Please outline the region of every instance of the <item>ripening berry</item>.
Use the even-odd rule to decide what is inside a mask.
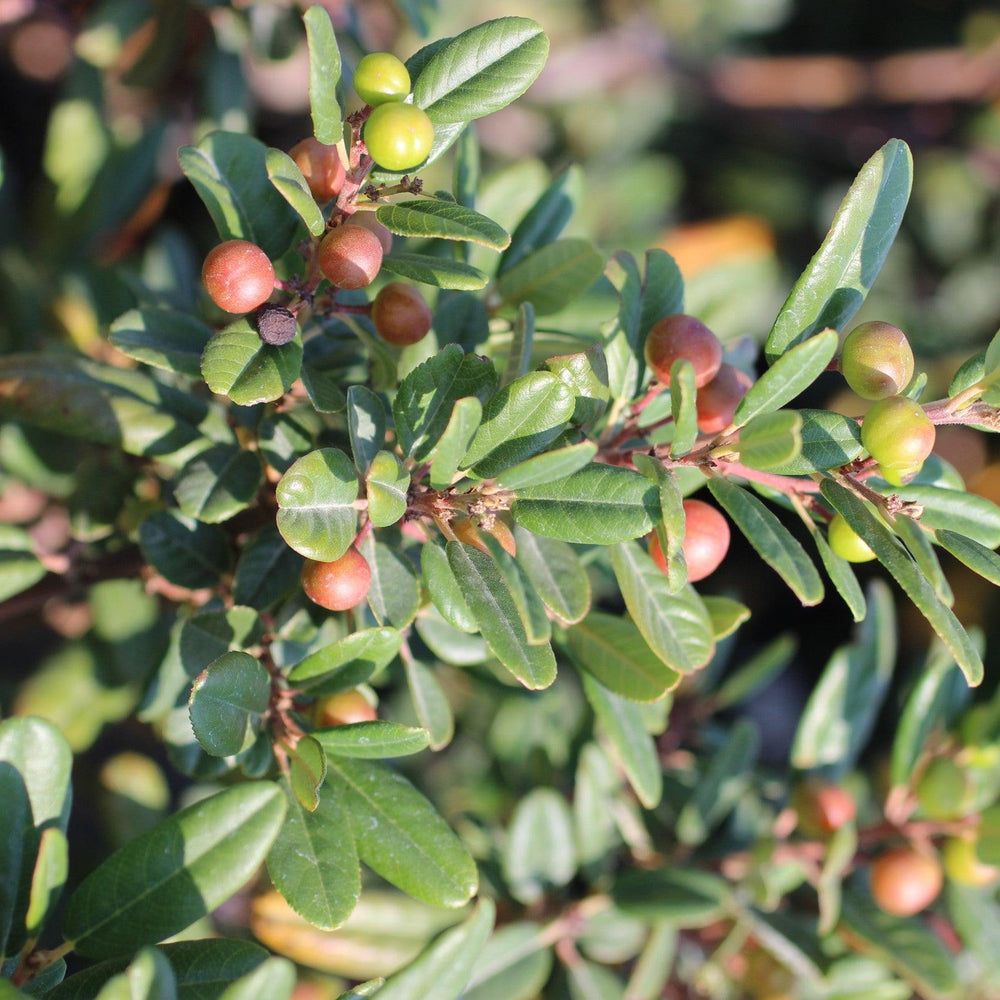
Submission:
[[[313,717],[317,727],[330,727],[361,722],[374,721],[377,717],[376,709],[372,706],[362,692],[356,689],[351,689],[319,700],[313,708]]]
[[[372,304],[371,318],[376,330],[385,341],[395,346],[402,347],[416,343],[424,338],[431,328],[433,314],[417,288],[403,282],[390,282],[380,289]]]
[[[268,299],[274,289],[275,273],[270,260],[261,248],[248,240],[234,239],[222,243],[210,250],[204,261],[202,271],[202,281],[210,297],[219,308],[231,313],[246,313],[258,307]]]
[[[738,405],[749,390],[753,383],[749,375],[737,367],[724,362],[720,366],[714,378],[698,390],[696,397],[696,408],[698,428],[703,434],[717,434],[730,425]]]
[[[382,247],[376,235],[364,227],[343,225],[330,230],[321,241],[317,252],[319,265],[323,273],[335,286],[345,289],[357,289],[369,285],[379,273],[383,256]]]
[[[673,314],[658,320],[649,331],[645,346],[645,358],[658,379],[669,388],[670,382],[670,369],[674,362],[682,358],[690,361],[694,367],[696,387],[701,388],[715,377],[722,363],[722,346],[715,334],[703,323],[695,317],[683,314]]]
[[[907,397],[896,395],[875,402],[865,415],[861,427],[862,444],[880,467],[882,477],[894,485],[900,485],[909,476],[917,472],[933,449],[936,433],[935,426],[920,405]]]
[[[331,611],[344,611],[359,604],[366,598],[371,582],[371,572],[368,562],[356,547],[352,546],[338,559],[328,562],[307,560],[302,570],[302,582],[305,593],[313,602]]]
[[[882,321],[870,321],[855,327],[846,337],[841,351],[840,368],[851,389],[862,398],[876,400],[901,393],[911,381],[914,370],[914,356],[906,335],[898,328]]]
[[[793,805],[799,817],[798,829],[806,836],[815,837],[826,836],[855,820],[857,813],[856,803],[850,793],[841,785],[816,778],[807,778],[797,785],[793,794]]]
[[[387,52],[377,52],[366,55],[359,61],[354,74],[354,88],[360,98],[368,105],[376,106],[384,103],[401,101],[410,93],[411,81],[406,65],[396,56]]]
[[[398,102],[380,104],[372,110],[364,126],[363,136],[368,152],[378,165],[389,171],[405,171],[415,168],[428,158],[434,139],[434,127],[426,113],[415,105]]]
[[[377,220],[375,212],[367,211],[357,211],[352,215],[348,217],[343,225],[355,225],[369,230],[377,236],[382,247],[383,255],[387,255],[391,252],[393,237],[391,231]]]
[[[835,514],[828,526],[828,542],[835,555],[852,563],[860,563],[870,561],[876,558],[876,554],[864,540],[860,537],[840,514]]]
[[[940,862],[932,853],[906,846],[892,849],[880,855],[872,862],[870,872],[870,885],[872,896],[879,907],[888,913],[898,916],[910,916],[920,912],[932,903],[940,892],[943,882],[943,874]]]
[[[346,176],[345,166],[341,160],[336,145],[328,145],[321,143],[312,136],[300,141],[289,151],[289,155],[299,167],[314,198],[321,203],[327,202],[339,194]]]
[[[686,499],[683,503],[685,518],[685,532],[682,549],[687,567],[688,582],[699,582],[717,569],[724,559],[730,543],[730,530],[727,520],[718,509],[700,500]],[[662,571],[666,571],[666,559],[660,546],[658,537],[654,531],[649,537],[649,554]]]

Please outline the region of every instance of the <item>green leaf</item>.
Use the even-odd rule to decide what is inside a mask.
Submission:
[[[284,958],[274,956],[269,958],[250,973],[231,983],[220,996],[219,1000],[257,1000],[262,997],[266,997],[270,1000],[289,1000],[296,986],[296,971],[293,963]]]
[[[222,240],[241,238],[256,244],[273,260],[283,255],[296,240],[302,224],[289,204],[270,182],[266,162],[267,147],[257,139],[243,133],[215,131],[205,136],[196,146],[182,146],[177,153],[181,168],[205,204]]]
[[[523,217],[512,234],[510,245],[502,255],[497,270],[498,277],[539,248],[556,240],[571,218],[582,195],[582,173],[578,166],[573,165],[559,173]]]
[[[313,811],[305,810],[287,783],[283,783],[288,803],[288,811],[280,833],[267,855],[268,873],[275,887],[297,913],[316,927],[331,930],[343,923],[353,910],[361,891],[359,860],[349,814],[342,803],[330,788],[321,791],[317,808]]]
[[[302,566],[302,557],[287,545],[275,525],[268,525],[250,537],[244,544],[235,571],[233,590],[233,599],[237,604],[250,606],[260,610],[268,609],[286,596],[299,584]]]
[[[410,474],[401,460],[392,452],[380,451],[374,457],[366,477],[366,493],[368,501],[368,515],[374,527],[384,527],[397,523],[406,512],[408,492],[411,484]]]
[[[221,575],[229,570],[231,557],[227,536],[218,526],[201,523],[178,512],[168,509],[154,512],[143,520],[139,532],[139,544],[145,559],[170,582],[189,589],[199,589],[216,585]]]
[[[529,18],[505,17],[482,23],[448,40],[437,48],[421,69],[413,85],[413,103],[425,110],[435,125],[466,122],[504,108],[522,94],[539,74],[547,58],[549,43],[540,26]]]
[[[34,585],[46,575],[47,569],[34,554],[32,538],[27,531],[14,525],[0,524],[0,601],[4,601]]]
[[[566,635],[569,652],[576,663],[595,677],[609,690],[625,698],[636,701],[656,701],[679,682],[680,675],[664,663],[649,647],[639,631],[630,621],[600,611],[591,611],[583,621],[568,629]]]
[[[596,343],[586,351],[552,357],[545,362],[544,367],[557,375],[568,386],[575,396],[575,404],[571,423],[582,426],[591,424],[604,414],[610,399],[609,378],[607,359],[600,343]]]
[[[864,594],[850,563],[833,552],[823,532],[817,529],[810,531],[828,576],[849,609],[855,622],[859,622],[864,619],[866,612],[866,603]]]
[[[799,455],[801,448],[801,415],[794,411],[784,410],[776,412],[763,413],[752,419],[741,431],[737,445],[741,463],[753,469],[769,470],[786,465]]]
[[[606,276],[618,293],[619,304],[616,316],[610,324],[601,343],[606,356],[610,396],[621,405],[632,400],[638,390],[643,367],[636,345],[638,339],[641,314],[642,284],[638,266],[631,254],[620,250],[610,258],[605,272]]]
[[[494,559],[489,555],[459,542],[448,542],[446,550],[451,568],[483,636],[493,654],[526,687],[535,690],[547,687],[555,680],[557,663],[549,643],[535,644],[531,642],[515,595]]]
[[[714,641],[710,619],[703,603],[694,588],[688,585],[675,593],[671,593],[669,581],[643,549],[635,542],[623,542],[610,549],[611,563],[628,611],[649,647],[668,667],[679,673],[688,673],[706,664],[714,651]]]
[[[235,403],[246,406],[278,399],[288,390],[300,373],[303,350],[300,337],[279,346],[266,344],[244,316],[213,335],[204,350],[201,367],[203,377],[212,391],[227,396]]]
[[[676,821],[676,834],[680,842],[689,846],[695,846],[704,842],[712,831],[734,808],[748,787],[756,760],[760,741],[758,727],[751,719],[740,719],[732,727],[726,740],[707,761],[690,796],[681,808]]]
[[[384,987],[376,994],[379,1000],[427,1000],[432,996],[437,1000],[456,1000],[467,995],[464,991],[472,973],[473,966],[483,949],[493,927],[495,916],[495,906],[491,900],[482,898],[467,921],[446,931],[438,938],[411,964],[388,979]]]
[[[1000,557],[989,548],[959,532],[941,528],[934,534],[937,543],[965,565],[993,584],[1000,587]]]
[[[384,720],[373,720],[314,730],[312,735],[327,753],[342,757],[381,759],[410,755],[421,751],[429,745],[429,734],[426,729],[408,726]]]
[[[663,867],[651,870],[631,869],[618,878],[612,887],[612,897],[617,908],[623,912],[643,919],[661,921],[679,928],[695,928],[708,925],[720,917],[725,910],[729,896],[729,888],[724,879],[710,872],[688,867]]]
[[[912,177],[912,160],[905,142],[892,138],[862,168],[845,197],[820,248],[796,283],[779,313],[766,342],[767,358],[772,362],[789,349],[825,327],[842,329],[864,301],[880,270],[895,237],[908,201]]]
[[[181,626],[178,645],[180,659],[186,672],[193,678],[203,671],[209,664],[228,651],[246,649],[257,644],[263,636],[263,626],[260,618],[254,609],[237,605],[222,611],[204,611],[191,616]]]
[[[192,728],[198,741],[207,752],[218,757],[230,756],[248,748],[255,738],[263,715],[268,708],[271,685],[269,672],[252,656],[245,652],[234,651],[223,654],[209,665],[194,681],[188,703]]]
[[[270,181],[306,225],[313,236],[319,236],[324,233],[326,222],[297,163],[286,152],[273,148],[268,148],[265,157],[266,168]]]
[[[686,517],[683,506],[683,496],[677,474],[674,470],[665,468],[661,462],[647,455],[636,454],[633,458],[634,465],[639,472],[657,484],[661,503],[662,519],[656,527],[657,539],[666,564],[665,574],[670,593],[677,593],[687,582],[687,567],[682,545],[686,532]]]
[[[0,417],[20,420],[38,427],[120,449],[130,454],[154,457],[177,468],[191,457],[213,444],[200,424],[209,422],[211,411],[200,401],[194,399],[187,393],[161,384],[142,372],[124,370],[69,355],[13,354],[0,358]]]
[[[481,478],[490,478],[543,450],[558,436],[565,426],[573,410],[574,400],[568,388],[554,375],[548,372],[532,372],[507,385],[485,404],[480,425],[461,464],[462,468],[470,468]]]
[[[514,531],[517,560],[551,615],[562,624],[567,625],[580,621],[590,608],[591,598],[590,582],[585,570],[572,547],[564,542],[535,535],[517,524]]]
[[[870,610],[852,645],[839,648],[829,660],[807,703],[799,722],[791,755],[793,765],[803,771],[832,765],[840,772],[850,768],[870,737],[880,706],[887,692],[896,658],[895,617],[891,594],[884,582],[875,579],[869,587]]]
[[[942,941],[920,919],[894,917],[884,912],[859,893],[847,889],[843,895],[841,917],[846,928],[864,947],[867,951],[887,964],[919,991],[936,997],[953,994],[959,988],[954,957]]]
[[[671,456],[679,457],[685,455],[691,450],[698,434],[696,402],[696,392],[695,373],[692,363],[684,358],[678,358],[671,367],[671,385],[670,396],[671,412],[674,422],[674,432],[670,447]]]
[[[430,485],[437,490],[444,490],[449,487],[468,448],[479,427],[482,417],[482,403],[474,395],[456,400],[449,419],[434,450],[430,471]]]
[[[369,534],[360,548],[371,569],[371,581],[368,593],[368,604],[379,625],[388,625],[404,630],[413,620],[419,607],[420,599],[419,586],[413,567],[405,556],[400,555],[395,549],[381,543],[374,543],[373,535]]]
[[[73,759],[70,747],[61,731],[49,721],[35,716],[8,719],[0,722],[0,766],[17,773],[20,785],[26,793],[30,809],[29,817],[37,830],[51,826],[66,833],[72,797],[70,778]]]
[[[647,534],[660,519],[658,488],[642,475],[626,468],[594,463],[560,480],[519,489],[510,513],[522,526],[536,534],[575,543],[609,545]]]
[[[430,456],[439,439],[444,435],[457,402],[466,397],[475,397],[482,404],[496,391],[497,371],[488,359],[466,353],[456,344],[449,344],[439,353],[416,367],[402,380],[393,402],[394,424],[401,449],[406,456],[422,461]]]
[[[454,629],[468,633],[478,632],[478,625],[466,601],[443,547],[429,542],[421,547],[421,570],[425,586],[433,604],[446,622]]]
[[[776,637],[729,674],[711,696],[712,704],[721,709],[732,707],[766,686],[788,666],[797,650],[798,642],[794,636],[786,633]]]
[[[550,889],[567,885],[576,873],[577,863],[571,814],[565,799],[555,789],[539,787],[533,789],[520,799],[510,820],[502,857],[504,877],[512,897],[529,906],[539,903]]]
[[[708,482],[710,491],[765,562],[777,572],[805,606],[817,605],[824,597],[824,588],[817,570],[802,546],[763,503],[745,490],[725,480],[713,479]]]
[[[596,442],[585,441],[559,448],[555,448],[520,462],[500,473],[496,478],[496,485],[503,489],[516,490],[566,477],[590,464],[598,449]]]
[[[177,503],[184,513],[203,522],[214,523],[225,521],[250,505],[264,479],[260,461],[255,453],[234,446],[221,444],[207,450],[191,460],[178,475],[174,485]]]
[[[110,979],[97,994],[96,1000],[177,1000],[177,992],[175,976],[168,960],[159,950],[147,946],[141,950],[125,971]]]
[[[474,291],[484,288],[489,280],[488,276],[477,268],[463,262],[412,252],[397,251],[383,258],[381,270],[415,281],[447,289]]]
[[[541,934],[539,925],[525,920],[500,927],[490,938],[475,964],[463,1000],[535,1000],[548,979],[552,965],[552,953]]]
[[[737,406],[733,419],[734,426],[742,427],[759,414],[769,413],[779,409],[796,397],[813,383],[826,368],[838,350],[838,335],[834,329],[825,329],[784,352],[764,374],[760,376]]]
[[[340,797],[352,818],[360,858],[382,877],[415,898],[436,906],[458,907],[467,902],[476,891],[478,878],[475,862],[444,820],[422,794],[403,776],[381,763],[336,757],[330,759],[327,782]]]
[[[636,342],[636,356],[642,358],[644,350],[646,338],[651,327],[663,317],[684,312],[684,280],[674,258],[663,249],[648,249],[645,255],[645,269],[641,292],[641,308],[638,324]]]
[[[79,954],[92,958],[110,957],[160,940],[181,930],[225,901],[254,874],[278,833],[286,812],[286,801],[279,788],[270,782],[249,782],[224,790],[175,814],[112,855],[83,880],[69,900],[63,932]]]
[[[358,496],[358,480],[354,466],[343,452],[335,448],[322,448],[314,451],[296,461],[282,477],[277,486],[276,497],[278,503],[277,526],[283,538],[295,551],[308,558],[320,561],[332,561],[341,557],[353,542],[356,529],[356,516],[354,504]]]
[[[546,315],[558,312],[589,289],[603,273],[604,259],[588,240],[580,238],[568,238],[555,241],[530,254],[500,276],[497,282],[497,291],[507,305],[517,305],[528,300],[533,305],[536,315]]]
[[[659,802],[662,794],[662,773],[655,743],[644,725],[639,704],[616,695],[588,673],[583,673],[581,677],[585,695],[640,801],[646,809],[654,809]]]
[[[734,633],[740,625],[751,617],[751,610],[741,603],[730,598],[716,595],[702,595],[702,601],[708,611],[714,637],[718,641]]]
[[[386,430],[386,416],[385,407],[380,397],[364,386],[355,385],[348,388],[346,409],[348,428],[354,461],[359,474],[363,476],[379,451],[384,447]]]
[[[341,58],[329,12],[318,3],[305,10],[304,21],[309,51],[309,93],[314,135],[320,142],[329,145],[337,143],[343,137],[343,126],[336,91],[341,75]]]
[[[212,332],[210,327],[189,314],[162,308],[131,309],[112,323],[110,329],[110,340],[115,347],[130,357],[158,368],[200,378],[201,374],[201,356]]]
[[[817,470],[823,471],[844,465],[859,457],[864,450],[860,438],[860,426],[856,420],[833,411],[804,408],[796,411],[801,418],[801,452],[788,462],[773,467],[770,471],[785,475],[807,475]]]
[[[450,742],[454,732],[454,717],[446,694],[431,669],[411,658],[407,658],[404,662],[407,683],[414,709],[421,726],[427,731],[431,750],[440,750]]]
[[[319,804],[319,791],[325,779],[326,773],[326,760],[322,747],[311,735],[300,738],[294,747],[286,746],[285,751],[288,758],[288,776],[291,789],[299,803],[309,812],[315,811]],[[269,741],[269,734],[262,734],[262,738]]]
[[[535,312],[530,302],[523,302],[518,308],[518,314],[511,331],[511,340],[501,380],[501,386],[505,386],[512,381],[527,374],[532,367],[535,327]]]
[[[38,844],[38,851],[32,874],[29,902],[25,917],[25,927],[29,938],[36,938],[58,902],[67,879],[68,867],[68,844],[66,835],[59,827],[51,826],[42,829]]]
[[[39,835],[33,825],[30,803],[23,776],[9,761],[0,761],[0,790],[5,812],[0,845],[0,862],[4,876],[0,882],[0,960],[7,955],[17,956],[25,941],[25,916],[29,903],[29,896],[36,851],[39,845]]]
[[[393,628],[382,627],[357,630],[311,654],[291,668],[288,675],[289,683],[311,696],[319,697],[338,693],[363,683],[387,666],[399,652],[402,640],[400,632]]]
[[[940,601],[930,584],[895,538],[858,497],[835,481],[826,479],[821,483],[822,494],[834,510],[842,514],[851,526],[875,552],[879,560],[888,570],[910,599],[927,619],[952,653],[970,685],[974,686],[981,682],[983,675],[983,666],[981,658],[961,624],[950,609]]]
[[[511,237],[499,224],[470,208],[451,202],[422,198],[397,202],[379,207],[376,213],[378,220],[394,234],[413,237],[446,239],[472,242],[497,250],[503,250],[509,245]]]
[[[946,893],[948,914],[964,948],[963,954],[972,954],[983,971],[983,982],[996,982],[1000,974],[1000,908],[992,894],[979,888],[960,885],[953,880],[949,880],[946,887]]]
[[[1000,507],[987,498],[961,490],[913,483],[898,487],[876,480],[872,485],[880,492],[887,494],[896,493],[908,501],[914,502],[924,507],[919,521],[930,528],[956,532],[990,549],[996,548],[1000,543]]]
[[[321,413],[331,413],[338,412],[344,409],[346,405],[346,398],[340,387],[337,375],[333,372],[326,371],[321,368],[306,361],[302,364],[301,378],[311,402],[316,410]]]
[[[918,568],[927,579],[942,602],[948,606],[953,605],[954,597],[950,585],[943,571],[930,539],[930,533],[920,523],[904,514],[893,517],[893,530],[906,547],[916,563]]]

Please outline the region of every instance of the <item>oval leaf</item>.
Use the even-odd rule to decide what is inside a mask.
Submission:
[[[111,324],[110,339],[115,347],[130,357],[159,368],[201,378],[200,358],[212,333],[212,329],[193,316],[178,311],[156,308],[130,309]]]
[[[509,245],[511,237],[499,224],[470,208],[452,202],[429,199],[413,199],[379,207],[376,213],[378,220],[394,234],[422,238],[434,238],[472,242],[498,250],[503,250]]]
[[[475,291],[484,288],[488,282],[488,276],[477,268],[463,262],[410,252],[394,252],[382,260],[382,270],[415,281],[447,289]]]
[[[202,357],[202,374],[212,391],[229,397],[235,404],[247,406],[280,398],[300,375],[303,348],[299,337],[280,346],[266,345],[245,317],[225,328],[215,333],[206,347]]]
[[[498,280],[497,289],[506,304],[515,305],[530,301],[537,315],[546,315],[558,312],[589,289],[601,275],[604,269],[604,259],[587,239],[569,238],[551,243],[534,252],[504,273]]]
[[[384,720],[373,720],[314,730],[311,735],[323,748],[326,753],[342,757],[380,759],[411,755],[425,749],[429,744],[429,735],[426,729],[408,726]]]
[[[189,704],[192,729],[204,750],[213,756],[224,757],[241,752],[253,742],[261,719],[268,706],[271,686],[269,673],[253,656],[241,651],[226,652],[210,664],[196,679],[192,687]]]

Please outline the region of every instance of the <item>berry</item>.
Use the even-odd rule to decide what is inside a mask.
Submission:
[[[340,226],[329,231],[320,243],[318,250],[318,261],[323,274],[337,287],[345,289],[357,289],[369,285],[379,273],[383,256],[382,247],[376,235],[367,229],[357,226]]]
[[[372,305],[371,318],[377,332],[388,343],[401,347],[416,343],[424,338],[430,329],[432,322],[432,314],[421,294],[415,287],[402,282],[390,282],[380,289]]]
[[[870,885],[872,896],[879,907],[888,913],[898,916],[911,916],[926,908],[939,895],[943,882],[943,874],[941,864],[933,854],[907,846],[892,849],[878,856],[872,863],[870,873]]]
[[[901,393],[912,379],[914,368],[914,357],[906,335],[898,328],[882,321],[870,321],[855,327],[848,335],[843,343],[840,360],[841,371],[852,390],[862,398],[876,400]]]
[[[851,527],[841,514],[835,514],[828,526],[828,542],[834,554],[849,562],[858,563],[870,561],[876,558],[876,554],[869,546]]]
[[[730,529],[725,517],[714,507],[700,500],[688,499],[683,502],[685,517],[685,532],[682,549],[687,567],[688,582],[698,582],[713,573],[725,558],[730,542]],[[659,543],[658,537],[654,532],[649,537],[649,553],[661,570],[666,571],[666,560]]]
[[[371,582],[371,571],[368,563],[358,549],[352,546],[339,558],[330,562],[307,560],[302,570],[302,582],[305,593],[313,602],[329,610],[340,611],[355,607],[365,599]]]
[[[793,804],[799,817],[799,830],[807,836],[826,836],[855,820],[857,813],[856,803],[850,793],[842,786],[811,777],[798,784],[793,795]]]
[[[864,446],[879,465],[883,478],[893,485],[901,485],[904,479],[918,471],[934,446],[936,431],[933,423],[918,403],[904,396],[895,395],[875,402],[865,415],[861,426],[861,439]]]
[[[722,346],[715,334],[704,324],[694,317],[683,314],[673,314],[658,320],[649,331],[645,346],[645,358],[659,380],[669,388],[670,382],[670,369],[674,362],[682,358],[691,361],[695,371],[695,383],[698,388],[704,386],[716,376],[722,363]]]
[[[219,308],[231,313],[245,313],[258,307],[268,299],[274,287],[275,273],[270,260],[261,248],[247,240],[235,239],[219,244],[210,251],[203,262],[202,281],[210,297]]]
[[[753,383],[749,375],[740,369],[727,363],[722,363],[713,379],[705,384],[698,392],[696,398],[697,423],[700,431],[707,434],[717,434],[730,425],[739,403],[749,390]]]
[[[321,203],[326,202],[337,196],[342,188],[346,175],[345,167],[339,156],[336,146],[323,144],[313,137],[309,137],[300,141],[289,151],[289,155],[299,167],[314,198]]]
[[[968,805],[972,791],[967,771],[952,757],[937,757],[929,762],[920,777],[915,790],[917,798],[922,814],[931,820],[952,820],[962,818],[968,811]]]
[[[393,235],[387,228],[378,221],[374,212],[366,211],[357,211],[345,221],[344,225],[355,225],[373,232],[379,239],[384,255],[388,255],[391,251],[393,240]]]
[[[364,126],[364,138],[369,154],[384,169],[394,171],[407,171],[421,164],[429,155],[434,139],[434,127],[426,113],[412,104],[395,102],[378,105],[371,113]]]
[[[1000,869],[979,859],[977,852],[977,837],[973,834],[946,838],[942,846],[942,860],[945,873],[950,879],[959,884],[978,887],[984,887],[994,884],[1000,876]]]
[[[404,63],[393,54],[386,52],[376,52],[364,56],[357,65],[354,75],[354,88],[359,96],[366,104],[375,106],[390,102],[402,101],[410,92],[411,83],[408,71]]]
[[[297,331],[295,316],[288,310],[283,307],[275,305],[264,305],[257,312],[257,327],[260,338],[263,342],[273,346],[279,346],[289,342],[293,339]]]
[[[313,716],[315,723],[318,727],[330,727],[361,722],[373,721],[378,717],[375,709],[358,689],[350,689],[320,700],[314,705]]]

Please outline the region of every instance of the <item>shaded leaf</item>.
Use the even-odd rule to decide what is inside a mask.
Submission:
[[[189,701],[192,728],[199,743],[210,755],[222,757],[233,755],[247,748],[254,740],[263,715],[269,706],[270,675],[260,662],[246,652],[235,651],[225,653],[213,662],[194,680]]]
[[[498,279],[497,290],[506,304],[517,305],[530,300],[537,315],[547,315],[559,311],[592,286],[603,273],[604,259],[587,239],[569,238],[553,242],[533,252],[508,270]]]
[[[202,374],[212,391],[227,396],[235,403],[246,406],[278,399],[288,390],[300,373],[303,350],[301,340],[297,338],[279,346],[267,345],[246,318],[241,318],[213,335],[206,346],[202,358],[201,368]]]
[[[309,7],[303,15],[309,52],[309,95],[314,135],[321,142],[330,146],[343,138],[343,128],[341,112],[335,93],[341,74],[341,58],[329,12],[318,3]]]
[[[161,369],[177,372],[197,378],[201,378],[201,355],[212,334],[211,328],[188,313],[158,308],[130,309],[110,325],[110,340],[113,345],[128,356]]]

